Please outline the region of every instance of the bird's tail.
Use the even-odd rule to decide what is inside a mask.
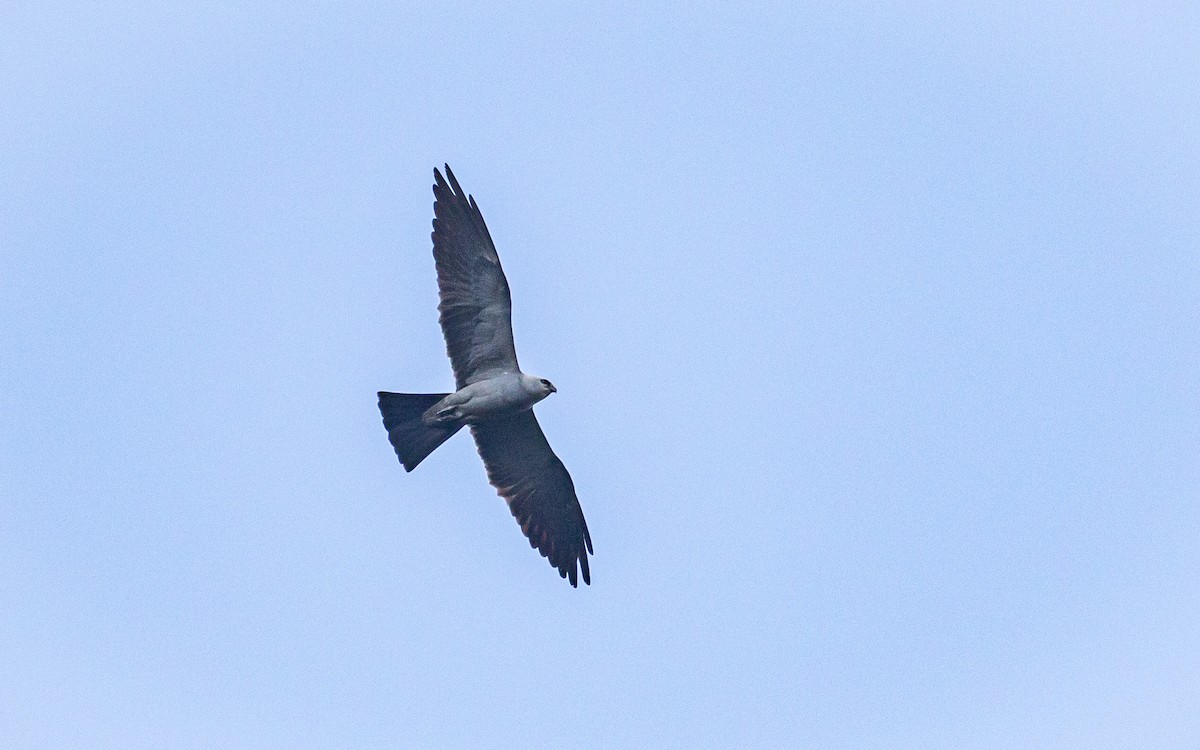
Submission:
[[[461,423],[446,427],[425,425],[422,419],[424,412],[449,394],[408,394],[379,392],[379,406],[385,427],[388,431],[389,439],[406,471],[410,472],[426,457],[461,428]]]

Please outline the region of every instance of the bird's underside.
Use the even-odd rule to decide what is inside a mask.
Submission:
[[[590,585],[588,557],[593,547],[570,475],[549,446],[531,407],[556,389],[548,381],[521,373],[513,344],[510,292],[496,251],[474,198],[465,194],[447,165],[445,178],[435,169],[433,248],[440,296],[439,317],[456,382],[455,394],[379,394],[379,405],[390,440],[407,472],[465,425],[469,425],[491,484],[505,500],[532,547],[538,550],[575,587],[580,575]]]

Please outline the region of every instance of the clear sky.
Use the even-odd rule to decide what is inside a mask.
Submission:
[[[11,4],[0,27],[0,743],[5,748],[786,747],[843,748],[1200,747],[1200,11],[1194,3],[549,3],[500,9],[483,4]],[[521,364],[560,389],[536,410],[553,446],[572,472],[595,543],[592,586],[573,591],[525,542],[464,433],[405,475],[381,426],[374,392],[449,390],[430,240],[432,169],[447,161],[480,204],[510,279]]]

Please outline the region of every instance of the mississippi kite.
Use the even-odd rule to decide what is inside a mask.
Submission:
[[[531,407],[557,389],[548,380],[522,373],[518,365],[511,326],[511,302],[509,288],[495,248],[475,200],[464,193],[447,164],[445,178],[435,168],[433,248],[440,296],[440,321],[458,390],[449,394],[406,394],[379,392],[379,406],[390,441],[406,471],[411,471],[430,453],[465,425],[469,425],[491,484],[504,499],[532,546],[576,588],[579,574],[590,585],[588,558],[593,546],[570,474],[549,446]]]

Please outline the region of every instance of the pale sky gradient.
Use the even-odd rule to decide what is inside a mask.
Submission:
[[[841,748],[1200,748],[1200,7],[1193,3],[1004,3],[550,3],[501,8],[481,4],[13,4],[0,27],[0,746],[5,748],[788,747]],[[527,545],[463,434],[406,476],[385,437],[375,391],[446,391],[453,382],[441,337],[430,239],[432,169],[447,161],[480,204],[509,275],[521,364],[560,389],[536,410],[552,444],[572,473],[595,541],[592,587],[573,590]]]

